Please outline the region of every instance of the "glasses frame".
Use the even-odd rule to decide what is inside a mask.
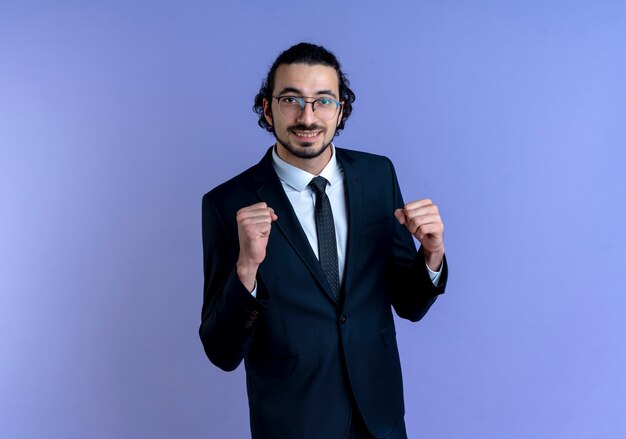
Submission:
[[[309,97],[305,97],[290,95],[283,95],[279,96],[271,96],[276,99],[279,106],[278,108],[280,113],[285,117],[290,117],[283,114],[280,108],[280,103],[281,99],[286,98],[290,98],[294,99],[298,101],[300,105],[300,115],[304,111],[306,104],[311,104],[312,112],[317,115],[319,113],[315,113],[315,104],[319,101],[323,100],[327,100],[333,102],[336,106],[335,110],[335,114],[327,119],[323,118],[321,119],[328,120],[332,120],[338,113],[339,108],[343,107],[343,102],[332,99],[327,97],[317,98]]]

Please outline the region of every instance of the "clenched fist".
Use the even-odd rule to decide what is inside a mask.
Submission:
[[[404,225],[415,238],[421,243],[425,256],[427,265],[432,270],[437,272],[440,268],[443,260],[444,250],[443,232],[444,228],[437,206],[429,199],[422,199],[417,201],[411,202],[406,204],[403,209],[397,209],[394,213],[399,222]]]
[[[242,208],[238,211],[236,216],[240,249],[239,257],[237,263],[237,273],[242,283],[249,291],[253,291],[255,284],[256,273],[259,266],[266,256],[266,249],[271,229],[271,223],[278,219],[272,208],[268,207],[264,201],[250,206]]]

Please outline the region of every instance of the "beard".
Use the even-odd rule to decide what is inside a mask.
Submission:
[[[323,154],[332,143],[332,138],[318,149],[310,148],[314,143],[301,142],[297,147],[288,141],[280,138],[276,132],[273,133],[278,143],[280,143],[289,153],[298,158],[303,159],[312,159],[318,157]],[[326,128],[316,125],[304,126],[306,125],[295,125],[288,128],[288,131],[296,130],[301,131],[317,131],[321,130],[322,135],[326,133]]]

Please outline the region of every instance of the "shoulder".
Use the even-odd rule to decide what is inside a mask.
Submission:
[[[212,189],[204,195],[204,198],[218,199],[227,198],[240,191],[246,191],[254,185],[256,170],[259,165],[255,165],[226,181],[220,184]]]
[[[369,174],[382,172],[386,173],[390,172],[395,173],[391,160],[385,156],[366,152],[342,148],[335,148],[337,153],[337,159],[343,168],[350,167],[360,172],[364,172]]]
[[[356,150],[344,148],[336,147],[335,149],[337,153],[338,158],[346,160],[359,161],[385,162],[389,162],[388,158],[384,156],[372,153]]]
[[[232,178],[220,184],[205,194],[202,200],[203,212],[216,211],[222,216],[229,218],[234,216],[239,209],[246,206],[251,205],[259,201],[257,191],[259,187],[260,183],[258,179],[262,166],[262,162],[251,167]]]
[[[246,194],[255,193],[259,186],[263,181],[270,180],[275,177],[275,173],[271,164],[271,146],[258,163],[250,167],[241,173],[222,183],[217,186],[204,195],[204,199],[210,199],[219,201],[227,199],[240,198],[242,194]]]

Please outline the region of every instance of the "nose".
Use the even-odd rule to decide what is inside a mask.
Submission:
[[[313,110],[313,102],[305,102],[304,108],[301,111],[297,120],[301,123],[307,125],[311,125],[317,118]]]

